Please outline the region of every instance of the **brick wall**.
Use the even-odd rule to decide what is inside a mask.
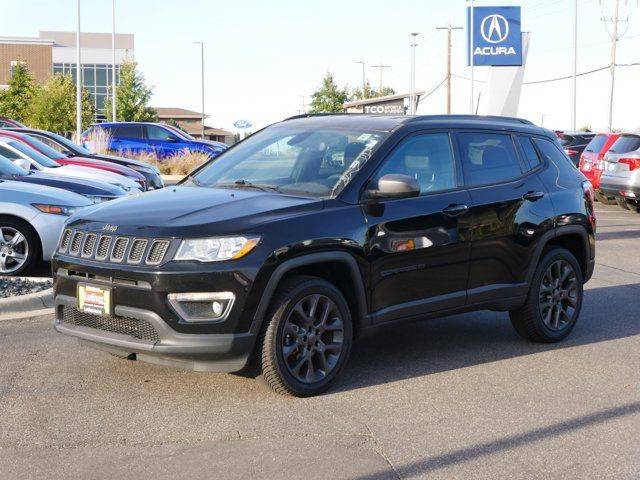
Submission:
[[[38,82],[42,82],[52,75],[52,45],[34,45],[12,44],[0,44],[0,85],[4,85],[8,84],[11,73],[11,61],[21,61],[25,62],[34,78]]]

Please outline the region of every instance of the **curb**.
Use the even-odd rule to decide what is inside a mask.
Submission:
[[[33,310],[51,309],[53,306],[53,288],[49,288],[49,289],[33,293],[0,299],[0,316],[16,313],[21,313]]]

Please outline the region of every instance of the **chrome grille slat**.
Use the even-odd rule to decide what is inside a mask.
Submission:
[[[146,263],[149,265],[156,265],[162,262],[166,254],[170,244],[170,242],[165,240],[154,240],[147,256]]]
[[[146,239],[134,239],[127,259],[127,263],[136,264],[140,263],[142,261],[148,242]]]
[[[83,245],[81,255],[86,258],[93,256],[94,249],[97,238],[97,234],[90,233],[86,235]]]
[[[153,266],[160,265],[166,258],[172,243],[171,239],[143,238],[112,235],[107,233],[97,232],[89,232],[67,228],[62,233],[58,247],[58,253],[72,256],[76,256],[101,262],[121,264],[126,263],[134,265],[143,264]]]

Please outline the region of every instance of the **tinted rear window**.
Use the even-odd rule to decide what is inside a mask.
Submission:
[[[465,180],[468,185],[478,185],[489,184],[512,180],[520,176],[522,172],[520,164],[515,152],[514,144],[510,135],[487,133],[459,133],[458,137]]]
[[[574,137],[567,135],[563,135],[558,137],[558,140],[561,146],[565,146],[573,142],[575,139]]]
[[[597,135],[591,140],[585,149],[586,151],[591,152],[599,153],[604,146],[607,140],[607,135]]]
[[[116,132],[114,136],[120,138],[141,139],[143,138],[142,127],[138,125],[126,125],[117,127]]]
[[[640,136],[632,135],[622,135],[613,145],[609,151],[609,152],[614,153],[626,153],[634,151],[640,149]]]

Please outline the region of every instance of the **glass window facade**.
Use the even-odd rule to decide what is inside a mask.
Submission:
[[[108,88],[111,84],[112,78],[112,65],[108,64],[82,64],[82,86],[89,91],[93,100],[96,113],[96,120],[100,121],[105,119],[105,104],[108,93]],[[53,68],[53,73],[70,74],[75,82],[76,78],[76,63],[54,63]],[[116,65],[116,85],[118,85],[120,80],[120,65]]]

